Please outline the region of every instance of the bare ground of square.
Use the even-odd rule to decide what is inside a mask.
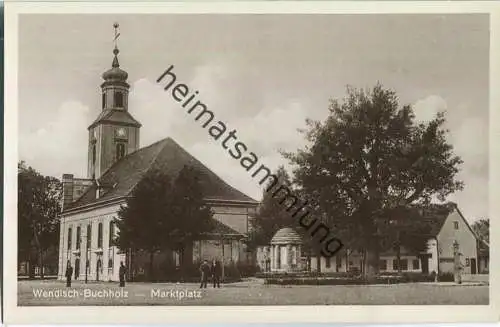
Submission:
[[[286,286],[266,285],[258,281],[249,281],[222,285],[221,289],[214,289],[210,286],[206,289],[200,289],[198,284],[188,283],[184,284],[166,283],[128,283],[125,288],[121,289],[117,283],[93,283],[85,284],[79,281],[73,282],[72,289],[81,295],[73,297],[55,296],[35,296],[42,291],[69,290],[63,282],[53,280],[49,281],[18,281],[18,306],[63,306],[124,305],[133,306],[156,305],[487,305],[489,301],[489,285],[452,285],[415,283],[392,285],[325,286]],[[122,291],[121,296],[112,298],[97,294],[98,290],[118,294]],[[181,299],[170,296],[162,296],[158,294],[175,294],[184,291],[185,296]],[[198,296],[189,298],[187,294],[195,295],[201,291]],[[89,296],[84,296],[85,291]]]

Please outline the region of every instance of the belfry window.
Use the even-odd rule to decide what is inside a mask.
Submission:
[[[125,144],[123,143],[117,143],[116,146],[116,159],[119,160],[125,156]]]
[[[94,143],[92,146],[92,164],[95,165],[96,159],[96,146]]]
[[[123,93],[118,91],[115,91],[114,96],[114,101],[115,107],[123,108]]]
[[[102,96],[102,108],[103,110],[106,106],[106,93],[103,93]]]

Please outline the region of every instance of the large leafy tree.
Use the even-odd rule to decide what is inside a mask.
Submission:
[[[18,253],[20,259],[27,259],[30,267],[30,275],[33,275],[33,262],[35,259],[40,267],[44,267],[44,261],[47,251],[58,246],[59,236],[58,230],[59,226],[59,216],[62,193],[62,184],[58,179],[48,176],[44,176],[31,167],[27,166],[25,162],[19,162],[18,167]],[[44,278],[44,270],[41,268],[41,278]]]
[[[204,199],[203,190],[200,178],[200,174],[193,168],[189,166],[185,166],[180,172],[173,184],[173,188],[174,192],[171,203],[172,217],[175,221],[174,228],[172,234],[172,240],[176,242],[176,247],[182,247],[178,250],[183,250],[183,245],[199,238],[202,233],[208,231],[211,227],[212,212],[210,208],[206,203]]]
[[[286,195],[285,190],[280,190],[276,193],[275,193],[278,187],[273,187],[273,181],[269,181],[263,191],[263,199],[253,222],[253,229],[250,236],[250,246],[263,245],[268,245],[276,232],[280,229],[286,227],[293,227],[297,225],[296,219],[293,218],[291,213],[286,211],[287,203],[280,203]],[[283,166],[280,166],[275,173],[275,174],[279,181],[276,185],[287,187],[291,192],[292,190],[291,178]]]
[[[154,254],[158,251],[164,249],[171,249],[181,243],[194,238],[207,229],[212,215],[210,209],[205,204],[198,173],[186,166],[178,175],[175,180],[160,170],[149,170],[135,188],[125,204],[119,211],[116,222],[118,229],[118,235],[115,242],[122,251],[130,249],[134,252],[139,250],[149,253],[149,277],[153,279],[153,272]]]
[[[328,224],[334,228],[346,246],[362,249],[366,256],[364,272],[370,276],[377,272],[382,240],[385,236],[396,234],[396,229],[389,223],[406,218],[397,213],[413,204],[428,205],[435,196],[441,200],[451,193],[462,188],[462,183],[454,179],[462,160],[454,154],[453,148],[446,140],[445,120],[444,113],[439,113],[432,121],[417,123],[411,106],[400,106],[396,94],[377,84],[372,90],[366,91],[349,88],[344,101],[331,100],[329,115],[324,122],[307,120],[306,138],[311,144],[304,149],[284,155],[295,165],[295,183],[311,198],[317,203],[316,209],[327,218]]]
[[[481,241],[482,240],[489,244],[489,230],[490,226],[489,219],[480,219],[472,224],[472,228]]]

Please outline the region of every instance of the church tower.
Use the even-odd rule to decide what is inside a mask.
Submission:
[[[113,52],[114,56],[111,68],[101,75],[104,81],[101,85],[102,107],[102,111],[95,121],[88,127],[89,135],[88,160],[88,179],[97,179],[113,164],[128,154],[136,151],[139,147],[139,134],[141,125],[128,111],[128,97],[130,85],[127,83],[128,73],[120,68],[118,57],[119,51],[117,45],[117,40],[119,36],[118,29],[119,25],[114,23],[115,35],[114,41],[115,45]]]

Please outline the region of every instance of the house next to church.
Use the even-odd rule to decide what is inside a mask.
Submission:
[[[487,274],[489,270],[489,245],[479,239],[472,229],[467,221],[455,204],[451,203],[444,205],[436,205],[430,212],[422,212],[430,227],[427,244],[427,250],[421,253],[414,253],[402,247],[400,253],[399,267],[395,251],[386,251],[380,254],[379,268],[381,273],[402,271],[407,272],[435,273],[439,274],[446,273],[452,273],[454,268],[454,252],[458,251],[464,274]],[[256,255],[258,264],[261,270],[266,271],[280,272],[302,271],[343,272],[361,271],[362,257],[359,252],[348,249],[343,249],[336,255],[329,258],[321,257],[319,268],[317,258],[300,251],[302,243],[300,235],[291,228],[283,228],[276,233],[269,246],[259,246]]]
[[[251,259],[246,247],[245,241],[250,228],[250,221],[256,209],[258,202],[230,186],[186,151],[171,138],[166,138],[146,147],[140,148],[140,134],[141,124],[130,114],[128,104],[129,84],[127,83],[128,73],[120,68],[118,57],[119,51],[115,44],[112,67],[101,75],[104,81],[101,85],[102,95],[102,110],[96,119],[88,128],[88,163],[87,178],[76,178],[71,174],[63,174],[63,209],[61,214],[59,247],[58,278],[63,280],[68,262],[74,268],[74,278],[92,280],[117,281],[120,262],[124,262],[129,267],[134,266],[131,255],[126,251],[122,252],[111,242],[118,231],[113,221],[117,216],[117,212],[146,172],[152,169],[159,169],[173,177],[186,165],[191,166],[200,172],[205,198],[213,213],[212,229],[203,235],[203,239],[183,246],[181,250],[166,253],[163,261],[177,267],[188,264],[193,264],[205,259],[209,260],[217,259],[226,263],[241,263]],[[132,274],[139,273],[142,268],[138,267]]]

